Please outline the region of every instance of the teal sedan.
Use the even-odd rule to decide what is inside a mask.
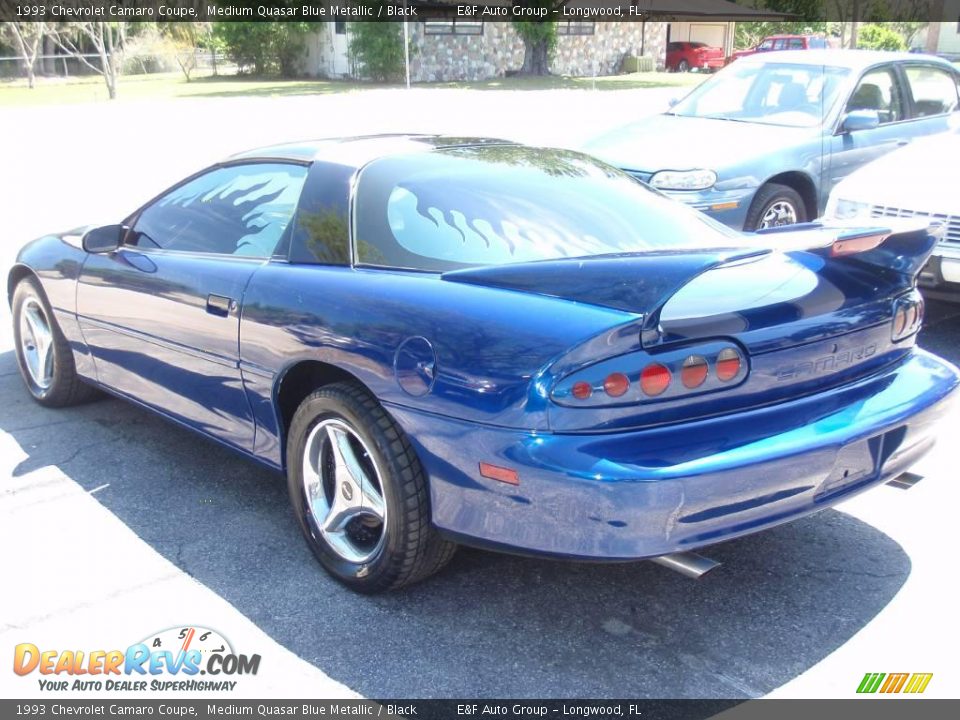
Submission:
[[[802,53],[774,52],[743,58],[703,83],[666,111],[593,138],[583,149],[733,228],[751,231],[812,220],[821,214],[833,185],[858,168],[917,137],[947,131],[960,106],[960,74],[952,64],[933,56],[860,50],[813,50]]]

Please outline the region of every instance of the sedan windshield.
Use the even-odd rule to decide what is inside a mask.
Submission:
[[[821,125],[837,99],[843,80],[850,72],[845,68],[785,63],[735,63],[700,86],[674,106],[670,114],[683,116],[757,123],[793,127],[812,127]]]
[[[358,264],[438,272],[461,268],[541,260],[691,248],[733,247],[744,244],[742,236],[676,201],[667,198],[620,171],[587,156],[569,151],[503,145],[473,147],[389,157],[370,163],[359,176],[354,206],[356,255]]]

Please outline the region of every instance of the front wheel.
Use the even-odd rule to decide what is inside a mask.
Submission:
[[[677,70],[684,73],[690,71],[690,66],[688,60],[682,60],[678,63]]]
[[[424,472],[404,433],[365,389],[353,383],[335,383],[313,393],[302,402],[292,421],[287,443],[288,488],[292,506],[309,546],[326,570],[341,582],[355,590],[370,593],[402,587],[433,574],[449,561],[457,546],[442,539],[430,524],[428,485]]]
[[[802,197],[791,187],[774,183],[770,183],[762,187],[756,194],[748,212],[744,226],[744,230],[751,231],[806,222],[807,218],[807,211]]]
[[[37,402],[48,407],[65,407],[87,401],[99,395],[99,391],[83,382],[77,374],[70,345],[60,329],[38,281],[32,277],[26,277],[19,282],[14,291],[12,304],[14,337],[17,361],[21,375],[28,390]]]

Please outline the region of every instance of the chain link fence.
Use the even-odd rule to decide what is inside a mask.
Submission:
[[[123,75],[139,75],[161,73],[181,72],[190,78],[223,75],[235,75],[238,71],[237,65],[228,59],[224,53],[198,48],[192,50],[157,52],[124,52],[120,55]],[[95,53],[86,53],[79,57],[62,54],[44,54],[37,57],[34,66],[36,78],[67,78],[97,74],[86,62],[98,69],[101,65],[101,57]],[[28,60],[21,55],[0,55],[0,80],[27,79]]]

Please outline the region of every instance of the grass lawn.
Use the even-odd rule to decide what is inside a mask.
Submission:
[[[237,76],[201,77],[187,83],[180,72],[160,74],[124,76],[119,81],[118,100],[165,99],[183,97],[262,97],[340,93],[375,88],[403,87],[399,85],[383,85],[345,81],[261,79]],[[663,87],[688,87],[700,83],[705,76],[701,74],[637,73],[597,78],[575,78],[560,76],[538,77],[510,77],[478,82],[418,83],[413,87],[428,88],[495,90],[521,90],[578,89],[617,90]],[[63,104],[102,101],[108,99],[105,84],[101,76],[84,76],[69,79],[51,78],[37,78],[35,89],[27,88],[25,80],[0,81],[0,106]]]

